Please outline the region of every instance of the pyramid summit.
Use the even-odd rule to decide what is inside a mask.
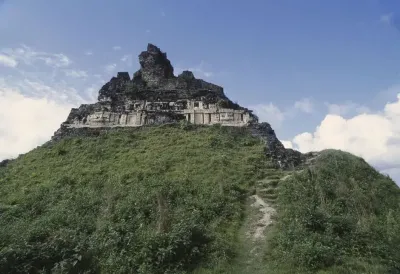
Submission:
[[[182,120],[186,120],[194,124],[203,124],[207,125],[218,124],[232,126],[243,126],[257,121],[257,117],[249,110],[234,103],[225,96],[222,87],[200,79],[196,79],[191,71],[184,71],[179,75],[175,77],[173,67],[166,54],[154,45],[148,43],[147,50],[139,54],[140,69],[134,73],[132,79],[128,72],[120,72],[100,89],[97,103],[91,104],[84,104],[77,108],[72,109],[66,121],[62,124],[62,128],[103,127],[135,127],[144,125],[168,123]]]
[[[140,69],[134,73],[132,79],[128,72],[118,72],[116,77],[112,77],[99,91],[98,102],[91,104],[84,104],[71,110],[66,120],[55,133],[51,140],[55,141],[64,137],[75,136],[96,135],[103,130],[108,131],[115,128],[135,128],[147,125],[155,125],[175,123],[181,121],[186,121],[193,124],[202,125],[217,125],[249,128],[253,135],[259,137],[266,142],[268,154],[282,167],[290,167],[297,166],[305,161],[307,157],[299,152],[285,148],[276,136],[274,131],[268,123],[258,123],[258,118],[250,110],[232,102],[225,94],[222,87],[196,78],[191,71],[184,71],[175,77],[173,67],[166,54],[153,44],[148,44],[147,49],[139,54]]]

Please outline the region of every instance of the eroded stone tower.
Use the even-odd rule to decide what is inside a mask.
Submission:
[[[100,89],[97,104],[85,104],[77,108],[72,109],[66,121],[62,124],[62,128],[101,127],[135,127],[145,125],[175,122],[181,120],[186,120],[194,124],[203,124],[207,125],[218,124],[230,126],[243,126],[258,120],[251,111],[234,103],[226,97],[221,87],[194,77],[193,73],[189,71],[184,71],[178,76],[174,75],[173,68],[165,53],[150,43],[146,50],[139,55],[140,69],[134,73],[132,80],[127,72],[120,72]]]

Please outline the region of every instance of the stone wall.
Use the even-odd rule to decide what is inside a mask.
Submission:
[[[103,102],[102,106],[96,108],[85,105],[79,109],[72,109],[70,117],[63,125],[67,127],[101,127],[126,126],[133,127],[154,124],[176,122],[185,119],[194,124],[201,124],[210,125],[218,123],[222,125],[233,126],[244,126],[255,120],[249,111],[238,109],[221,108],[214,104],[208,104],[204,101],[194,100],[164,101],[153,101],[138,100],[128,102],[124,110],[119,111],[117,110],[112,111],[112,106]]]
[[[209,106],[205,107],[205,105],[200,102],[194,101],[189,103],[189,107],[184,110],[185,119],[190,122],[194,124],[202,124],[207,125],[220,124],[224,126],[243,126],[247,125],[255,120],[249,112],[242,110],[238,110],[223,108],[219,108],[214,105]]]

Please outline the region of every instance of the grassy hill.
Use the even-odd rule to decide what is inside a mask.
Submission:
[[[246,273],[250,269],[255,273],[352,273],[400,273],[400,192],[392,180],[378,173],[362,160],[347,153],[332,151],[323,152],[313,167],[302,172],[285,172],[274,169],[264,152],[264,144],[242,128],[174,126],[122,129],[95,137],[77,137],[47,144],[19,157],[0,169],[0,273]],[[249,197],[256,195],[278,210],[273,223],[265,231],[266,238],[250,242],[246,233],[253,228],[247,225],[257,212],[250,210]],[[260,249],[257,256],[250,255],[255,246]]]
[[[270,236],[272,238],[268,255],[295,272],[342,273],[400,273],[400,190],[390,178],[379,173],[368,165],[363,159],[344,152],[332,150],[326,150],[321,153],[317,160],[315,165],[302,172],[294,174],[282,182],[279,193],[278,204],[279,217],[273,232]]]

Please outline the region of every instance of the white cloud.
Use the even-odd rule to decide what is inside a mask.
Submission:
[[[96,103],[98,89],[97,89],[93,86],[90,87],[85,90],[85,92],[90,99],[90,101],[94,103],[95,101]]]
[[[129,67],[132,66],[133,62],[133,59],[131,54],[127,54],[125,55],[121,58],[121,62],[122,62],[129,66]]]
[[[280,108],[271,103],[267,104],[261,104],[255,105],[250,107],[259,118],[260,122],[266,122],[270,123],[272,127],[276,128],[280,127],[285,118],[285,113],[280,110]]]
[[[88,99],[85,103],[96,103],[97,101],[98,93],[100,88],[104,85],[105,81],[98,81],[97,83],[93,83],[92,85],[84,89],[84,92],[86,96]]]
[[[147,29],[146,32],[147,34],[151,33],[151,30]]]
[[[78,90],[70,86],[70,84],[63,80],[54,83],[48,82],[44,82],[39,79],[28,79],[28,78],[17,80],[12,78],[9,80],[2,79],[3,85],[0,85],[0,87],[10,89],[18,90],[25,96],[36,99],[41,98],[46,98],[49,100],[60,103],[66,103],[75,104],[84,103],[86,100],[79,94]]]
[[[44,52],[36,51],[25,45],[20,46],[22,47],[16,48],[7,48],[0,50],[0,52],[7,54],[11,58],[16,61],[19,61],[29,65],[31,65],[39,61],[43,62],[47,65],[56,68],[65,67],[69,66],[72,62],[69,57],[68,57],[62,53],[48,53]]]
[[[67,102],[76,104],[85,102],[85,99],[79,94],[78,89],[81,91],[87,87],[86,77],[89,75],[84,71],[79,69],[65,68],[72,64],[70,58],[61,53],[51,53],[33,50],[32,48],[24,45],[18,48],[10,48],[0,49],[0,51],[6,54],[18,62],[18,70],[10,72],[7,77],[0,78],[0,85],[2,88],[15,89],[28,98],[46,98],[51,101],[60,102]],[[72,78],[65,82],[65,75]],[[43,68],[43,64],[48,65]]]
[[[87,72],[82,70],[76,70],[71,69],[67,70],[64,70],[65,75],[69,77],[78,78],[87,78],[88,76]]]
[[[62,104],[43,98],[38,99],[26,97],[17,89],[0,87],[0,160],[17,156],[18,154],[26,152],[47,141],[58,128],[63,121],[67,118],[71,105],[67,104]]]
[[[14,157],[21,153],[25,153],[37,146],[50,139],[54,132],[67,117],[71,107],[77,107],[79,104],[93,102],[99,86],[105,82],[99,83],[101,76],[93,78],[94,82],[88,84],[86,80],[89,75],[84,71],[77,68],[67,68],[72,62],[67,56],[61,53],[49,53],[34,50],[26,45],[16,48],[0,49],[1,56],[7,56],[18,62],[18,71],[13,71],[0,79],[0,159]],[[8,70],[15,65],[8,60]],[[66,76],[72,77],[66,82]]]
[[[21,87],[25,87],[28,86],[28,88],[32,90],[32,93],[30,93],[36,97],[41,97],[54,96],[58,94],[50,87],[40,82],[38,82],[32,81],[28,79],[24,79],[24,84],[21,83],[20,85]]]
[[[105,72],[109,73],[113,72],[116,68],[117,65],[114,63],[115,64],[110,64],[105,66]]]
[[[340,104],[335,104],[325,103],[325,104],[328,108],[329,115],[330,114],[338,115],[342,116],[351,115],[357,114],[368,113],[370,112],[369,108],[356,103],[350,102],[351,101]]]
[[[0,54],[0,64],[5,66],[14,68],[15,67],[19,64],[18,63],[15,59],[11,57],[6,55]]]
[[[320,124],[313,133],[307,132],[302,133],[294,137],[292,141],[294,148],[302,152],[315,151],[331,148],[344,150],[360,156],[379,169],[389,171],[389,174],[395,176],[400,173],[400,92],[397,97],[397,101],[388,103],[384,106],[383,110],[375,113],[362,113],[349,118],[345,118],[337,114],[329,114],[322,120]],[[396,178],[400,184],[400,177]]]
[[[89,56],[94,54],[93,53],[91,50],[89,50],[84,53],[84,54]]]
[[[295,102],[294,107],[294,108],[306,113],[312,113],[314,111],[312,102],[311,101],[309,98],[305,98],[299,101]]]
[[[183,71],[187,70],[192,71],[196,78],[208,78],[213,76],[215,74],[209,69],[206,68],[211,66],[202,60],[199,65],[193,67],[185,68],[178,66],[175,69],[176,73],[180,74]]]
[[[293,140],[294,144],[298,146],[301,151],[321,150],[327,148],[333,148],[340,149],[352,152],[369,159],[380,156],[386,149],[386,142],[391,135],[391,126],[390,122],[381,116],[373,114],[362,114],[349,119],[336,115],[328,114],[317,128],[313,134],[309,133],[303,133],[296,136]]]
[[[383,23],[388,24],[390,25],[392,21],[393,17],[393,13],[387,13],[389,14],[385,14],[381,15],[380,20]]]
[[[42,60],[48,65],[50,66],[57,67],[65,67],[69,66],[72,62],[71,61],[68,57],[63,54],[55,54],[52,56],[42,56],[37,57],[37,59]]]
[[[312,102],[310,98],[305,98],[295,102],[293,105],[288,107],[283,110],[279,107],[270,102],[271,103],[265,103],[249,106],[249,108],[254,110],[254,112],[259,118],[260,122],[266,122],[271,123],[272,127],[277,128],[281,127],[283,121],[297,117],[298,111],[304,112],[308,114],[312,113],[314,110]]]
[[[121,46],[113,46],[113,50],[117,51],[120,50],[121,50]]]
[[[289,141],[281,140],[281,142],[285,148],[289,149],[293,149],[293,145],[291,141]]]

